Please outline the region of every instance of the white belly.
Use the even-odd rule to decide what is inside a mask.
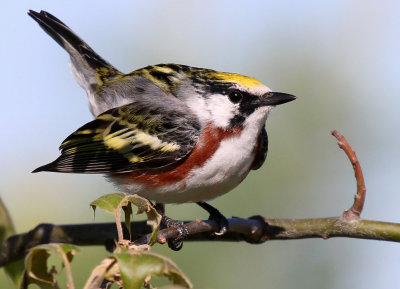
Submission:
[[[235,137],[223,141],[210,160],[205,163],[202,167],[192,170],[186,178],[180,182],[150,189],[138,183],[124,184],[119,183],[117,179],[111,179],[122,191],[133,194],[137,194],[160,203],[179,203],[205,201],[219,196],[228,192],[237,186],[247,175],[254,158],[254,154],[252,150],[255,144],[249,144],[245,147],[241,147],[236,153],[231,153],[233,147],[237,147],[239,139]]]

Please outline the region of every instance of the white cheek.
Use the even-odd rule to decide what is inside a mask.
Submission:
[[[211,121],[211,115],[207,108],[206,102],[204,97],[195,90],[191,83],[182,83],[178,94],[177,98],[184,102],[189,108],[191,112],[192,112],[197,116],[199,120],[201,125],[204,126]]]
[[[217,127],[225,128],[229,126],[231,119],[236,115],[239,108],[239,104],[234,104],[226,97],[228,96],[217,94],[219,95],[213,95],[209,98],[206,101],[207,108],[211,115],[213,124]]]
[[[208,123],[210,122],[211,116],[210,112],[208,111],[207,106],[205,100],[201,95],[195,94],[188,98],[184,99],[185,104],[189,107],[189,108],[198,118],[202,126],[204,126]]]
[[[226,97],[228,96],[218,94],[205,97],[199,94],[190,94],[190,98],[184,95],[181,98],[194,114],[198,117],[200,121],[203,126],[211,122],[215,127],[225,128],[229,126],[231,120],[237,112],[239,108],[239,104],[234,104]]]

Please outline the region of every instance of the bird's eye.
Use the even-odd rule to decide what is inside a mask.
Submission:
[[[229,93],[229,99],[234,103],[238,103],[242,100],[243,96],[241,92],[237,90],[235,90]]]

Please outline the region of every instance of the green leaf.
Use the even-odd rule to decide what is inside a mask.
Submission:
[[[6,273],[10,278],[14,284],[15,286],[15,288],[19,288],[21,285],[22,280],[25,267],[24,260],[17,260],[17,261],[10,263],[6,264],[4,268]]]
[[[93,209],[95,212],[96,207],[98,207],[109,213],[114,214],[119,205],[123,199],[126,195],[127,194],[119,193],[112,193],[114,194],[109,194],[102,196],[91,203],[90,205]]]
[[[119,241],[121,241],[122,236],[121,219],[120,214],[120,210],[123,209],[125,214],[125,222],[127,227],[130,233],[130,220],[132,213],[132,209],[131,204],[137,207],[137,214],[146,213],[147,215],[147,224],[153,228],[152,234],[148,244],[151,245],[155,244],[157,240],[157,236],[161,221],[162,216],[159,214],[150,201],[145,198],[141,197],[136,194],[132,195],[120,193],[115,193],[102,196],[90,204],[94,210],[98,207],[106,211],[106,212],[114,214],[116,218],[118,233],[119,237]]]
[[[169,259],[163,256],[149,252],[144,251],[140,252],[124,252],[112,255],[117,259],[120,268],[120,272],[124,285],[124,289],[139,289],[143,286],[144,280],[148,281],[150,276],[166,277],[171,280],[174,285],[179,285],[185,288],[193,288],[192,284],[177,266]]]
[[[55,276],[57,272],[54,267],[49,270],[47,266],[47,262],[51,254],[57,254],[63,259],[62,266],[65,268],[67,277],[67,288],[74,288],[70,267],[70,262],[72,261],[73,257],[79,249],[76,246],[68,244],[60,244],[54,243],[52,244],[47,244],[36,246],[30,250],[25,259],[25,266],[24,279],[21,285],[21,288],[27,288],[31,284],[35,284],[44,289],[58,289],[59,287]]]
[[[124,207],[128,206],[129,202],[138,208],[136,214],[140,214],[145,213],[147,214],[147,224],[152,227],[153,231],[150,239],[148,243],[150,245],[156,244],[158,231],[160,227],[162,217],[150,202],[150,201],[135,194],[133,195],[128,195],[122,200],[120,205]]]
[[[9,237],[15,234],[15,232],[13,224],[10,216],[6,207],[1,198],[0,199],[0,242],[4,241]]]
[[[131,224],[130,226],[131,221],[131,217],[133,213],[131,204],[130,203],[127,205],[122,207],[123,211],[124,211],[125,219],[125,223],[127,228],[130,235],[130,240],[131,238]]]
[[[15,234],[15,232],[11,217],[4,203],[0,197],[0,242],[4,242],[7,238]],[[22,280],[24,267],[24,260],[19,260],[8,264],[4,268],[6,273],[10,278],[16,287],[20,286]]]

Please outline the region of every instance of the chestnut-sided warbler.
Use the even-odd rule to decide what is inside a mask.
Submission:
[[[51,163],[37,168],[34,172],[44,171],[74,173],[94,173],[105,174],[121,191],[142,196],[160,203],[197,202],[212,214],[213,208],[204,202],[226,193],[239,185],[251,170],[257,169],[263,164],[267,154],[268,141],[265,125],[268,114],[276,106],[296,99],[292,95],[274,92],[254,78],[232,73],[228,73],[176,64],[163,64],[148,66],[126,74],[120,72],[96,53],[66,25],[49,13],[29,11],[29,15],[60,45],[68,52],[71,58],[71,67],[76,80],[85,90],[89,99],[90,109],[95,119],[81,127],[65,139],[60,148],[61,156]]]

